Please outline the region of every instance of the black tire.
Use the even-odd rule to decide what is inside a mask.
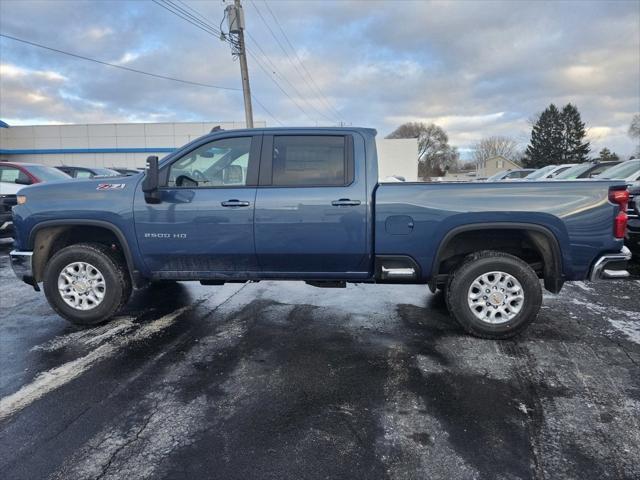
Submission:
[[[480,251],[467,256],[460,266],[449,276],[446,293],[446,300],[449,312],[462,327],[469,333],[480,338],[497,339],[504,339],[512,337],[520,333],[537,317],[542,301],[542,291],[539,279],[534,271],[527,263],[516,257],[502,252],[492,251]],[[497,319],[498,323],[493,323],[478,318],[469,304],[469,296],[471,287],[475,280],[482,275],[492,272],[503,272],[515,278],[522,288],[524,299],[520,305],[520,309],[512,319],[504,320],[508,315]],[[477,300],[485,304],[477,307],[478,315],[483,316],[485,312],[491,313],[490,309],[499,309],[504,307],[489,305],[482,300]],[[507,304],[508,297],[503,304],[510,308]],[[515,306],[519,303],[514,301]]]
[[[105,245],[94,243],[80,243],[63,248],[54,254],[46,265],[43,279],[45,295],[51,307],[62,317],[72,323],[85,326],[99,324],[111,318],[129,299],[132,289],[130,277],[123,259],[117,253],[112,251]],[[104,297],[98,305],[88,310],[78,310],[67,304],[58,290],[58,279],[62,269],[75,262],[85,262],[95,267],[102,275],[104,279]]]

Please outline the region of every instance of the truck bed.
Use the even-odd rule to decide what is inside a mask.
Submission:
[[[612,219],[619,207],[608,201],[609,187],[621,185],[619,181],[580,181],[473,183],[382,183],[375,190],[375,255],[393,255],[401,252],[413,257],[420,266],[422,280],[428,280],[440,245],[453,232],[476,228],[498,228],[502,225],[509,228],[521,225],[532,225],[548,231],[555,237],[562,253],[562,268],[566,280],[584,279],[595,258],[601,253],[619,251],[623,242],[612,236]]]

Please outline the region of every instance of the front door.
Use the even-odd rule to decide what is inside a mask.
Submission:
[[[146,203],[142,191],[137,191],[135,202],[135,220],[138,243],[147,267],[156,278],[236,278],[257,270],[257,263],[253,233],[258,158],[261,140],[261,135],[244,137],[228,137],[198,144],[188,151],[171,159],[168,165],[163,164],[160,174],[160,203]]]
[[[364,143],[360,136],[337,131],[335,135],[329,132],[316,135],[292,133],[264,137],[260,170],[260,179],[256,201],[255,241],[258,259],[263,275],[270,277],[313,278],[367,278],[371,263],[367,230],[368,199],[364,171],[364,155],[355,156],[355,152],[364,152]],[[354,141],[358,148],[354,149]]]

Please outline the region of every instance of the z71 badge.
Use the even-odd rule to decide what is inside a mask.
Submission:
[[[96,190],[122,190],[124,189],[126,184],[122,183],[110,184],[112,183],[102,183],[97,186]]]

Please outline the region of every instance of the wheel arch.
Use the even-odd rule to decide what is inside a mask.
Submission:
[[[99,220],[86,220],[74,219],[64,220],[51,220],[40,222],[33,227],[29,235],[28,242],[29,249],[33,251],[33,270],[36,281],[41,281],[46,263],[51,256],[51,251],[64,234],[77,227],[92,227],[110,232],[117,241],[121,250],[123,256],[133,285],[139,285],[142,283],[138,272],[135,266],[131,250],[125,236],[119,227],[110,222]]]
[[[443,262],[446,258],[447,248],[458,238],[462,235],[474,232],[485,232],[490,230],[519,232],[530,242],[543,260],[543,276],[545,288],[555,294],[560,291],[564,282],[564,274],[562,264],[562,253],[558,239],[550,229],[539,224],[506,222],[492,222],[465,225],[453,228],[445,234],[439,244],[433,261],[431,278],[429,282],[430,288],[435,291]],[[482,245],[468,253],[485,249]]]

